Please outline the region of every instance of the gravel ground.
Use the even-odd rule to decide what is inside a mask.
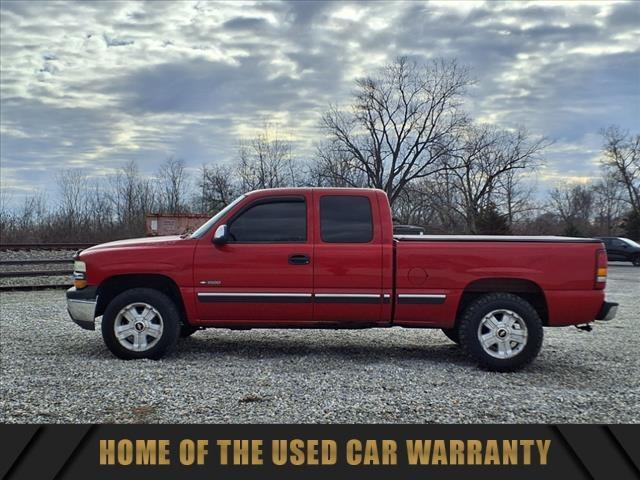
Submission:
[[[640,334],[640,269],[622,263],[611,267],[607,297],[622,304],[614,322],[597,324],[593,332],[582,332],[572,327],[546,329],[543,349],[537,360],[522,372],[505,374],[480,371],[438,330],[380,329],[357,331],[285,330],[256,330],[244,331],[208,330],[181,341],[173,356],[160,361],[120,361],[110,355],[98,332],[83,331],[68,320],[62,291],[14,292],[1,294],[0,330],[2,422],[278,422],[282,423],[335,422],[462,422],[466,423],[529,422],[640,422],[640,356],[637,340]]]

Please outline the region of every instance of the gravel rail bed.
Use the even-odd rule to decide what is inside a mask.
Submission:
[[[98,332],[84,331],[69,321],[62,291],[13,292],[0,294],[1,422],[207,422],[278,422],[282,423],[331,422],[472,423],[533,422],[640,422],[640,356],[637,339],[640,335],[640,269],[628,265],[611,266],[608,298],[621,303],[617,318],[610,323],[598,322],[590,334],[571,327],[547,329],[541,354],[531,366],[517,373],[501,374],[478,370],[440,331],[392,328],[355,331],[309,330],[206,330],[180,342],[174,354],[162,360],[122,361],[110,355]]]

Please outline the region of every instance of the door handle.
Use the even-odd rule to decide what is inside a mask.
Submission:
[[[289,255],[288,262],[289,264],[296,265],[305,265],[310,263],[310,257],[304,254],[294,254],[290,256]]]

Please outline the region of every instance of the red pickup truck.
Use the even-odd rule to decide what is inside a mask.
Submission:
[[[254,191],[238,198],[189,236],[156,237],[111,242],[89,248],[77,254],[74,269],[75,286],[67,292],[68,310],[73,320],[85,329],[95,329],[95,318],[102,316],[102,335],[107,346],[118,358],[160,358],[176,345],[177,339],[209,326],[236,329],[265,328],[350,328],[391,327],[440,328],[484,368],[501,371],[515,370],[534,360],[541,346],[544,326],[578,325],[614,318],[618,304],[604,301],[608,259],[601,240],[555,237],[393,235],[391,211],[385,192],[372,189],[341,189],[293,188]]]

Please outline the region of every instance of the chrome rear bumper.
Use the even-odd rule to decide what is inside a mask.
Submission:
[[[612,320],[616,315],[619,304],[614,302],[610,302],[604,301],[601,308],[595,320],[607,321]]]

